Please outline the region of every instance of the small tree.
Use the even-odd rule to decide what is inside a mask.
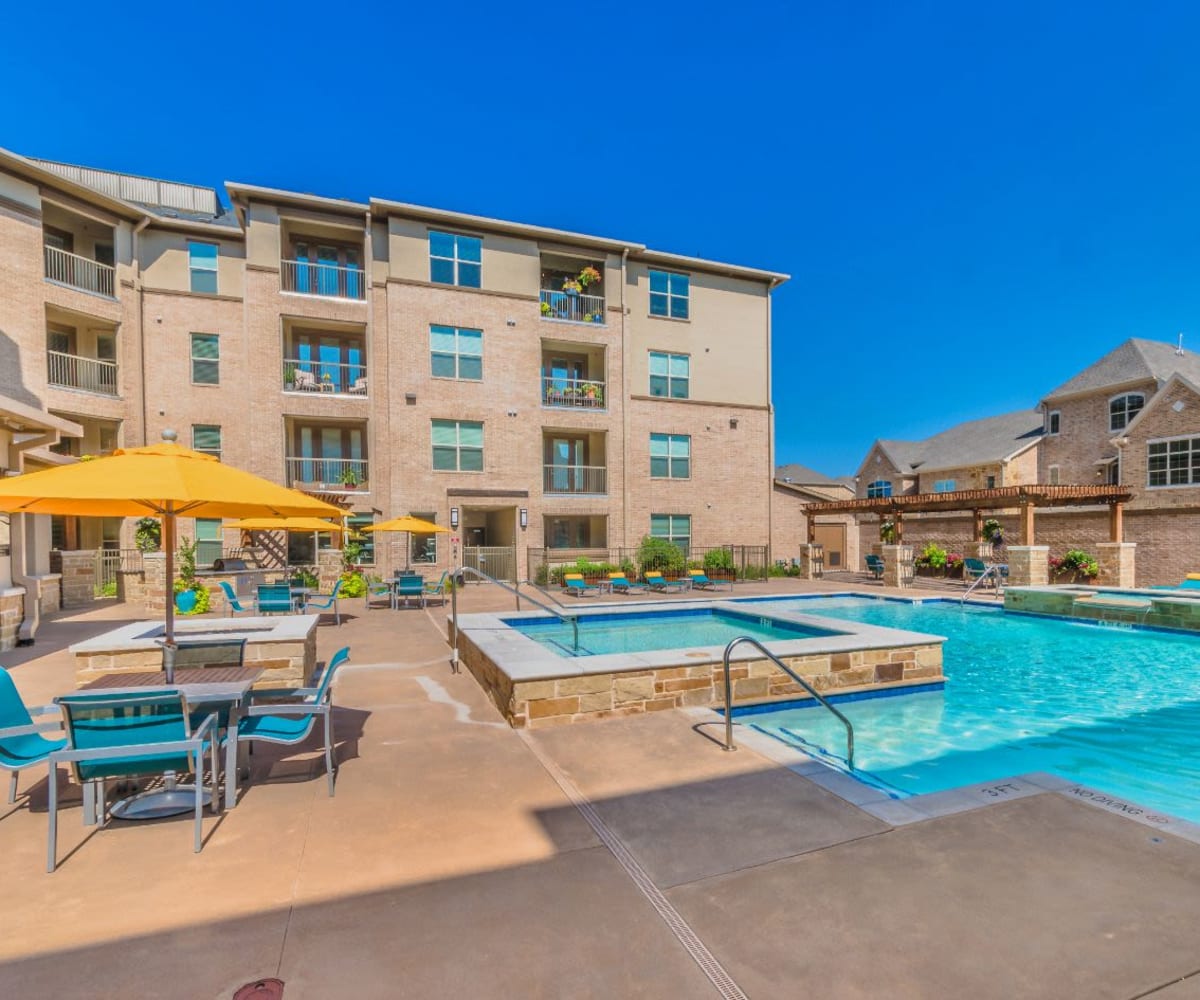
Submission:
[[[637,559],[640,571],[644,575],[647,570],[679,575],[685,569],[686,557],[682,549],[678,546],[666,539],[649,536],[644,536],[638,550]]]
[[[158,519],[151,517],[145,517],[137,520],[135,532],[135,547],[142,552],[157,551],[161,548],[161,525]]]

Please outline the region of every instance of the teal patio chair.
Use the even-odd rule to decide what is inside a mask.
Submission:
[[[333,609],[336,625],[341,626],[340,615],[339,597],[344,581],[339,577],[329,595],[310,595],[306,600],[303,607],[304,612],[313,607],[319,611],[327,611]]]
[[[963,559],[963,571],[964,579],[969,583],[979,579],[987,570],[987,564],[981,559],[969,557]]]
[[[885,565],[881,556],[870,554],[866,554],[865,560],[867,571],[871,573],[876,580],[882,580],[885,569]]]
[[[628,594],[634,592],[641,592],[645,590],[645,585],[636,583],[631,583],[623,572],[612,572],[608,573],[611,590],[615,593],[621,593]]]
[[[1160,585],[1153,585],[1151,589],[1178,590],[1200,590],[1200,574],[1190,573],[1178,584]]]
[[[644,572],[644,576],[647,586],[651,591],[660,593],[673,592],[679,592],[684,589],[684,585],[678,582],[666,580],[660,571],[648,570]]]
[[[130,778],[162,775],[169,772],[194,774],[194,852],[202,850],[203,775],[205,754],[211,752],[212,782],[210,808],[215,814],[221,806],[217,786],[220,774],[215,714],[207,716],[197,729],[190,728],[188,703],[182,692],[170,690],[136,695],[117,695],[101,693],[78,693],[57,698],[67,734],[67,747],[50,754],[49,821],[47,872],[56,870],[57,804],[58,797],[57,766],[66,764],[79,785],[94,785],[100,825],[107,822],[105,782],[111,778]]]
[[[598,595],[602,592],[599,587],[587,583],[581,573],[563,573],[563,585],[565,590],[577,597]]]
[[[389,608],[396,610],[395,596],[391,585],[385,581],[368,581],[364,596],[367,610],[371,609],[373,601],[386,600]]]
[[[59,713],[57,706],[26,706],[6,669],[0,666],[0,769],[10,771],[8,803],[16,803],[19,771],[47,762],[52,753],[65,747],[67,740],[59,738],[51,739],[40,734],[52,731],[62,736],[61,721],[34,724],[32,716]]]
[[[219,581],[219,585],[224,595],[230,615],[235,615],[241,613],[252,613],[254,609],[245,607],[241,603],[236,593],[228,581]]]
[[[258,586],[253,608],[257,614],[292,613],[294,608],[290,587],[286,582],[281,584],[263,584]]]
[[[335,796],[335,769],[333,757],[334,732],[332,718],[332,683],[338,668],[350,658],[350,647],[344,647],[333,655],[315,687],[292,689],[265,689],[252,691],[253,699],[268,698],[277,703],[269,704],[251,704],[240,719],[236,731],[225,736],[227,781],[236,781],[238,743],[260,741],[286,745],[294,745],[304,742],[312,731],[317,717],[324,719],[324,748],[329,797]]]
[[[442,572],[441,576],[437,581],[424,584],[424,593],[427,601],[431,598],[437,599],[444,605],[446,599],[447,583],[450,574],[448,570]]]
[[[717,581],[713,580],[706,575],[705,571],[698,569],[688,570],[691,580],[691,585],[693,589],[718,590],[721,583],[728,583],[729,590],[733,591],[733,580],[723,581]]]
[[[426,596],[424,580],[419,576],[401,576],[395,580],[394,591],[397,607],[402,599],[407,607],[409,600],[417,601],[422,609],[426,606]]]

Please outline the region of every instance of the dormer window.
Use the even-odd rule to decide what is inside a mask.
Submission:
[[[1046,414],[1045,427],[1045,434],[1053,436],[1060,434],[1061,412],[1057,410],[1051,410]]]
[[[887,480],[876,480],[868,484],[867,493],[867,498],[885,498],[892,496],[892,483]]]
[[[1134,419],[1144,406],[1145,400],[1144,394],[1138,393],[1132,393],[1119,396],[1112,399],[1109,404],[1110,416],[1110,431],[1116,431],[1124,429]]]

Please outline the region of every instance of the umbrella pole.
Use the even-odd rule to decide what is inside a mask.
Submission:
[[[168,502],[162,516],[165,556],[165,597],[166,601],[165,610],[164,666],[166,674],[166,683],[174,684],[175,639],[174,628],[175,609],[173,588],[174,580],[174,567],[176,536],[176,520],[173,502]]]

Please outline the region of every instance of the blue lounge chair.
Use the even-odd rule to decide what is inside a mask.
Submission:
[[[16,803],[19,771],[47,762],[52,753],[65,747],[67,740],[59,738],[50,739],[40,734],[52,731],[62,736],[61,721],[33,724],[32,716],[59,712],[56,706],[26,706],[7,671],[0,666],[0,769],[10,771],[8,803]]]
[[[871,573],[876,580],[882,579],[885,569],[885,565],[882,557],[872,554],[865,555],[865,560],[867,571]]]
[[[981,577],[987,570],[987,564],[981,559],[970,557],[963,559],[963,571],[964,579],[971,583]]]
[[[286,582],[282,584],[263,584],[258,587],[254,605],[254,609],[257,614],[292,613],[294,608],[290,587]]]
[[[601,592],[599,587],[586,583],[582,575],[578,573],[564,573],[563,578],[563,584],[565,591],[571,593],[577,597],[594,596]]]
[[[648,588],[652,591],[661,593],[672,592],[679,592],[684,589],[684,585],[676,581],[669,581],[664,578],[660,571],[645,571],[644,575]]]
[[[717,590],[721,583],[727,583],[731,592],[733,589],[733,581],[715,581],[709,578],[703,570],[694,569],[688,571],[691,578],[691,585],[693,589]]]
[[[260,741],[292,746],[304,742],[312,731],[317,717],[324,718],[324,748],[329,797],[333,797],[335,789],[335,770],[333,758],[332,683],[337,670],[350,656],[349,647],[344,647],[331,658],[316,686],[296,689],[267,689],[252,691],[253,699],[267,698],[277,701],[281,699],[294,699],[287,703],[251,704],[239,721],[236,733],[226,735],[226,774],[236,780],[238,743]]]
[[[425,584],[422,577],[414,575],[415,576],[403,576],[398,578],[395,583],[395,595],[397,606],[400,600],[404,600],[406,607],[410,599],[416,601],[422,609],[426,606]]]
[[[237,595],[228,581],[219,581],[219,585],[224,594],[230,614],[233,615],[244,612],[249,613],[253,612],[253,608],[246,608],[241,604]]]
[[[427,600],[430,598],[436,598],[444,605],[446,597],[446,588],[449,577],[449,570],[443,572],[438,580],[434,582],[424,584],[424,593]]]
[[[339,595],[343,585],[343,580],[339,578],[329,595],[310,595],[306,600],[303,607],[304,612],[313,607],[319,611],[326,611],[333,609],[336,625],[340,626],[340,618]]]
[[[106,821],[105,784],[106,779],[152,776],[174,771],[194,774],[194,852],[202,850],[203,771],[205,754],[211,752],[211,811],[217,812],[221,801],[216,787],[220,771],[216,735],[216,714],[209,715],[195,731],[190,727],[187,700],[181,692],[168,690],[139,695],[118,695],[99,693],[77,693],[55,699],[62,710],[69,745],[50,754],[49,821],[47,872],[54,872],[56,861],[57,805],[57,765],[67,764],[78,784],[95,786],[101,825]]]
[[[1150,589],[1179,590],[1200,590],[1200,574],[1194,573],[1189,573],[1179,584],[1161,585],[1155,585]]]
[[[646,589],[644,584],[631,583],[623,572],[613,572],[609,574],[610,586],[613,592],[628,594],[634,592],[641,592]]]

